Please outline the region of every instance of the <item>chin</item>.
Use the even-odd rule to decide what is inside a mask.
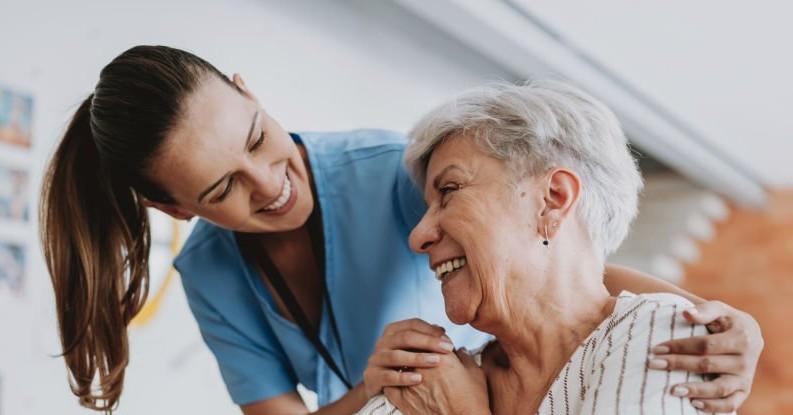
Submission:
[[[460,306],[456,306],[446,301],[446,305],[445,310],[447,316],[451,322],[455,324],[460,325],[470,324],[474,319],[476,314],[474,310],[470,310],[468,306],[464,305]]]

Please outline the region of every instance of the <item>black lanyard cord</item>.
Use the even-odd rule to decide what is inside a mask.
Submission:
[[[352,389],[352,385],[349,380],[349,376],[345,376],[320,338],[318,329],[313,327],[308,318],[285,281],[282,275],[268,254],[265,252],[249,259],[257,259],[269,281],[303,333],[311,342],[324,361],[348,389]],[[320,278],[322,283],[323,297],[327,305],[333,335],[343,360],[344,354],[342,344],[325,279],[324,254],[324,243],[321,237],[320,207],[316,206],[309,219],[309,232],[313,251],[318,265]],[[250,254],[252,250],[246,249]]]

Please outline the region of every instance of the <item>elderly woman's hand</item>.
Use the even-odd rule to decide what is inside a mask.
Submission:
[[[368,365],[364,372],[364,387],[367,399],[381,393],[384,387],[391,386],[403,386],[416,385],[422,381],[422,375],[408,369],[433,367],[439,364],[442,355],[446,354],[451,355],[453,348],[451,340],[445,335],[445,331],[442,327],[430,324],[420,319],[414,318],[389,324],[375,346],[375,350],[368,360]]]
[[[461,415],[482,415],[490,413],[487,385],[487,381],[484,373],[466,351],[462,350],[455,353],[442,355],[440,364],[436,368],[426,369],[417,369],[418,373],[422,374],[423,380],[421,384],[407,387],[386,387],[384,391],[387,398],[405,415],[428,414]]]
[[[695,308],[684,312],[685,317],[693,324],[706,324],[712,335],[671,340],[660,344],[651,349],[654,354],[649,363],[649,368],[672,370],[679,370],[718,375],[713,381],[681,384],[671,388],[672,395],[690,397],[693,405],[706,412],[731,412],[740,407],[750,392],[758,360],[764,344],[760,328],[757,322],[748,314],[717,301],[709,301],[699,305]]]

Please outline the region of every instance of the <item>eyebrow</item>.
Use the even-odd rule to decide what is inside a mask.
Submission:
[[[231,174],[231,172],[228,172],[222,176],[222,177],[200,193],[197,200],[199,204],[203,202],[201,201],[219,185],[227,179]],[[243,151],[250,147],[249,146],[252,139],[254,129],[256,124],[259,117],[260,112],[257,110],[255,113],[245,140],[245,145]]]

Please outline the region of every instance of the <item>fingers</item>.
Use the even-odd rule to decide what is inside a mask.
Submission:
[[[745,336],[736,335],[735,333],[725,332],[703,336],[699,336],[677,339],[661,343],[652,348],[652,352],[657,355],[678,354],[698,355],[729,354],[734,354],[743,352],[747,346]]]
[[[708,301],[699,304],[692,308],[688,309],[683,312],[685,318],[693,324],[697,324],[708,325],[713,328],[721,328],[720,332],[730,327],[725,327],[730,321],[732,317],[736,314],[737,310],[719,301]]]
[[[422,374],[410,371],[403,371],[391,368],[373,365],[370,364],[364,371],[364,386],[367,399],[375,395],[382,392],[384,387],[393,386],[413,386],[421,383],[423,379]]]
[[[381,380],[380,384],[384,386],[409,386],[421,383],[422,379],[422,375],[414,372],[405,372],[397,370],[383,370],[381,374]]]
[[[422,375],[412,370],[419,368],[430,368],[438,365],[441,360],[441,356],[449,353],[455,349],[450,339],[444,334],[444,330],[438,326],[431,325],[419,319],[411,319],[390,324],[385,330],[383,336],[379,339],[374,352],[370,357],[364,373],[364,385],[368,398],[382,391],[384,386],[411,386],[421,383]]]
[[[440,361],[440,357],[438,354],[413,352],[397,349],[395,350],[381,350],[377,351],[370,357],[369,364],[381,367],[398,368],[404,367],[419,368],[428,368],[436,366]]]
[[[411,319],[403,320],[389,324],[384,331],[383,336],[388,336],[400,331],[407,330],[417,331],[429,335],[441,336],[445,334],[445,329],[441,326],[430,324],[418,318],[413,318]]]
[[[397,349],[441,353],[449,353],[453,351],[454,347],[449,338],[444,335],[439,336],[423,333],[419,331],[409,330],[402,330],[389,335],[382,337],[376,346],[376,350],[390,350]]]
[[[653,356],[648,363],[648,367],[652,369],[675,370],[706,374],[742,374],[746,369],[745,360],[739,356],[735,355],[712,355],[704,356],[682,355],[668,355],[664,356]]]
[[[735,376],[725,375],[719,377],[712,381],[706,382],[694,382],[675,385],[671,390],[672,395],[680,397],[687,397],[693,399],[723,399],[731,396],[737,392],[746,392],[747,390],[741,379]]]
[[[734,412],[742,405],[748,395],[744,392],[739,391],[728,397],[721,399],[692,399],[691,404],[701,411],[708,413],[730,413]]]

